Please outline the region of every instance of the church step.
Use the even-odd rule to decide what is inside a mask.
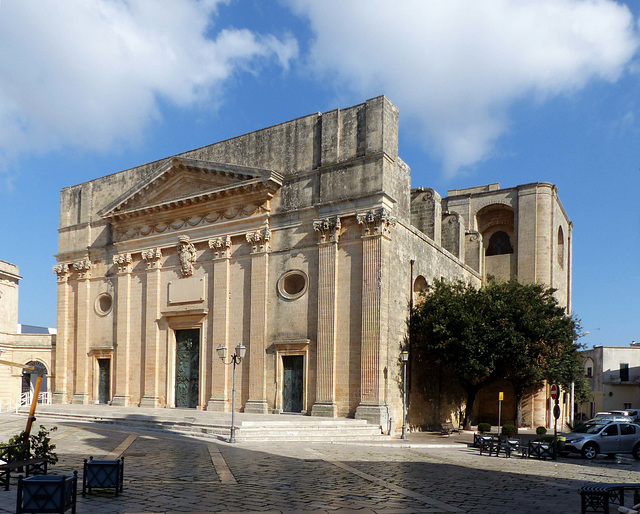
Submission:
[[[377,441],[390,438],[381,434],[380,428],[363,420],[339,418],[318,418],[301,416],[290,419],[268,419],[236,420],[236,442],[323,442],[346,441]],[[37,414],[39,419],[61,420],[76,422],[91,422],[108,424],[135,429],[175,433],[219,440],[229,440],[230,424],[228,419],[199,419],[195,417],[186,416],[182,419],[168,418],[160,418],[163,413],[160,408],[154,417],[131,415],[124,417],[113,415],[104,415],[100,412],[58,412],[54,409],[44,409]]]

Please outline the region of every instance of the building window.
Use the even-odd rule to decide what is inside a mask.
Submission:
[[[621,363],[620,366],[620,381],[625,382],[629,381],[629,364],[627,363]]]
[[[110,294],[106,293],[101,293],[96,299],[94,306],[96,313],[101,316],[105,316],[109,314],[112,310],[113,306],[113,300]]]
[[[562,227],[559,227],[557,237],[557,258],[558,264],[562,269],[564,266],[564,236],[563,232]]]
[[[515,253],[511,244],[509,236],[506,232],[502,231],[498,231],[491,236],[489,240],[489,244],[486,251],[486,256],[501,255],[506,254],[510,254]]]
[[[587,367],[586,370],[586,377],[588,378],[592,378],[593,376],[592,371],[592,367]]]
[[[294,300],[304,295],[308,287],[308,279],[306,274],[300,270],[292,270],[283,274],[278,281],[277,287],[280,295],[287,300]]]
[[[627,410],[632,408],[632,404],[630,403],[624,403],[623,409]]]

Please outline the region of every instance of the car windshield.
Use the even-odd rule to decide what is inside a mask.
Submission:
[[[607,425],[607,423],[586,423],[576,427],[573,431],[574,433],[578,433],[593,434],[598,433],[601,429]]]

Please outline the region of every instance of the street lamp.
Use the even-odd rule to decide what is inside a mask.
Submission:
[[[241,342],[235,347],[235,352],[231,357],[231,362],[225,362],[227,352],[227,348],[222,344],[216,349],[219,357],[225,365],[233,364],[232,394],[232,414],[230,434],[230,443],[235,443],[235,387],[236,365],[241,363],[246,353],[246,348]]]
[[[407,377],[407,365],[409,358],[409,352],[405,350],[401,352],[401,357],[403,365],[403,417],[402,432],[401,439],[406,439],[406,409]]]

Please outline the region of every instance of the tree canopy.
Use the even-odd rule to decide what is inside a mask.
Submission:
[[[480,389],[499,379],[505,379],[513,386],[516,402],[515,421],[520,425],[522,398],[526,392],[540,389],[545,379],[560,384],[567,390],[573,381],[580,396],[587,390],[578,353],[580,346],[578,342],[579,321],[566,313],[554,297],[554,290],[538,284],[522,284],[514,280],[503,282],[490,279],[487,284],[479,289],[460,281],[452,282],[437,280],[429,288],[423,300],[412,312],[410,323],[412,357],[417,363],[415,370],[439,368],[439,372],[457,381],[466,394],[465,427],[470,425],[474,400]]]

